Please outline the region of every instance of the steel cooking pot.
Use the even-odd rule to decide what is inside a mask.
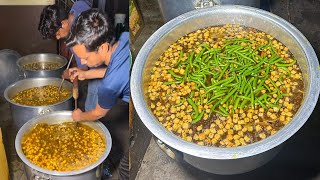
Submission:
[[[62,79],[56,78],[30,78],[21,80],[12,84],[5,89],[4,95],[5,99],[10,103],[10,107],[12,116],[14,129],[17,130],[26,122],[30,119],[37,116],[54,111],[63,110],[73,110],[73,105],[72,94],[65,100],[52,105],[46,106],[30,106],[18,104],[11,101],[11,98],[19,92],[30,88],[43,86],[48,85],[54,85],[59,86]],[[62,87],[67,89],[72,92],[72,85],[69,81],[65,81]]]
[[[111,136],[108,130],[102,123],[98,121],[92,122],[80,122],[89,126],[94,129],[102,135],[106,143],[106,149],[103,155],[94,163],[82,169],[73,171],[62,172],[47,170],[33,164],[26,158],[22,151],[21,144],[21,140],[25,133],[27,133],[35,124],[40,123],[56,124],[66,122],[72,121],[72,116],[71,118],[72,112],[70,111],[57,111],[51,113],[40,116],[33,118],[24,124],[19,130],[15,140],[15,145],[16,151],[18,155],[23,162],[25,167],[25,171],[28,179],[31,180],[35,179],[58,180],[100,180],[102,173],[102,163],[106,158],[110,152],[112,144]]]
[[[263,10],[249,7],[234,5],[225,5],[210,8],[195,10],[177,17],[167,23],[156,31],[145,43],[138,54],[135,60],[131,75],[131,93],[134,106],[140,118],[147,128],[159,139],[171,148],[176,152],[177,157],[202,170],[213,173],[220,174],[234,174],[246,172],[254,169],[264,164],[274,157],[281,144],[297,132],[308,119],[316,104],[319,94],[320,73],[318,67],[319,65],[317,57],[311,45],[301,32],[292,25],[283,19],[273,14]],[[181,37],[189,33],[202,28],[210,26],[224,25],[225,24],[237,24],[258,29],[272,35],[288,47],[298,61],[304,77],[304,82],[305,92],[301,107],[294,116],[291,122],[274,135],[255,143],[244,146],[232,148],[223,148],[203,146],[185,141],[167,130],[157,120],[148,106],[145,97],[147,84],[151,68],[160,55],[173,43]]]
[[[191,11],[195,9],[213,7],[211,6],[220,5],[224,5],[228,4],[241,5],[254,7],[259,8],[260,6],[260,0],[186,0],[182,1],[162,0],[158,0],[158,2],[162,16],[166,22],[171,20],[176,17],[184,13]]]
[[[37,54],[32,54],[24,56],[18,59],[17,64],[17,65],[21,70],[24,74],[25,79],[26,78],[41,77],[55,77],[60,78],[62,74],[65,69],[67,62],[68,62],[66,58],[57,54],[45,53],[35,53]],[[60,65],[56,68],[58,69],[50,70],[26,70],[23,66],[32,63],[40,63],[44,64],[50,62],[58,63]]]
[[[8,49],[4,49],[0,50],[0,79],[1,79],[0,83],[0,87],[1,99],[3,98],[3,94],[6,88],[11,84],[19,80],[23,79],[23,74],[17,66],[16,61],[21,57],[20,54],[15,51]]]

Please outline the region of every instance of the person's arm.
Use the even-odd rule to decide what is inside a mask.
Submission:
[[[61,78],[68,79],[70,79],[69,70],[70,69],[65,69],[67,70],[64,70],[62,75]],[[88,67],[86,66],[82,66],[84,67],[80,67],[79,69],[85,71],[89,70],[88,69]]]
[[[70,79],[72,82],[74,78],[78,76],[78,79],[81,80],[90,79],[94,79],[103,78],[107,69],[107,67],[103,67],[105,68],[100,68],[87,70],[83,70],[78,68],[70,68],[69,71]],[[71,73],[74,71],[76,71],[75,73]]]
[[[90,70],[83,72],[86,74],[84,75],[86,79],[92,79],[103,78],[107,69],[107,67],[103,67],[105,68],[101,68],[91,69]]]
[[[99,119],[103,117],[108,113],[109,109],[105,109],[99,106],[101,105],[97,104],[95,109],[85,112],[83,112],[79,109],[74,110],[72,114],[72,117],[74,121],[94,121]]]

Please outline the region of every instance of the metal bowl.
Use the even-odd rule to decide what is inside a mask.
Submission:
[[[17,66],[16,62],[21,56],[19,53],[13,50],[7,49],[3,49],[1,50],[0,51],[0,80],[1,78],[0,87],[0,94],[1,94],[0,98],[4,100],[3,97],[4,90],[11,84],[19,80],[23,79],[23,74]]]
[[[24,79],[16,82],[12,84],[5,89],[4,96],[7,102],[9,102],[13,121],[13,125],[15,130],[19,130],[25,122],[36,116],[44,114],[49,112],[63,110],[72,110],[73,106],[72,93],[70,93],[69,97],[65,100],[52,105],[44,106],[31,106],[23,105],[16,103],[11,100],[16,94],[24,90],[36,87],[39,87],[48,85],[52,85],[59,86],[62,80],[58,78],[27,78],[29,79]],[[62,87],[72,92],[72,85],[69,81],[65,81]]]
[[[136,111],[144,124],[155,136],[170,147],[182,153],[181,159],[198,168],[212,173],[223,174],[234,174],[246,172],[254,169],[264,164],[274,157],[279,150],[279,146],[298,131],[308,119],[312,112],[318,99],[319,93],[320,73],[318,67],[319,65],[317,57],[311,45],[301,32],[292,25],[283,19],[273,14],[263,10],[249,7],[234,5],[226,5],[192,11],[177,17],[167,23],[156,31],[144,44],[136,58],[131,75],[131,94]],[[301,107],[297,112],[290,123],[284,127],[276,134],[258,142],[244,146],[232,148],[223,148],[203,146],[185,141],[167,130],[158,121],[149,108],[145,96],[145,91],[151,69],[154,63],[165,50],[173,43],[181,37],[196,30],[210,26],[224,25],[226,24],[237,24],[258,29],[273,36],[287,46],[298,61],[304,77],[305,92]]]
[[[163,17],[166,22],[184,13],[194,10],[194,9],[211,7],[217,5],[224,5],[228,4],[239,5],[249,6],[259,8],[260,6],[260,0],[212,0],[208,1],[192,0],[177,1],[167,0],[158,0],[158,3]]]
[[[55,171],[48,170],[35,165],[28,160],[22,151],[21,144],[22,137],[33,128],[35,124],[40,123],[57,124],[65,122],[72,122],[72,116],[71,118],[72,112],[70,111],[57,111],[52,113],[47,114],[33,118],[23,125],[19,131],[16,137],[15,141],[15,145],[16,151],[18,155],[23,162],[25,166],[27,177],[31,179],[36,179],[36,177],[45,179],[58,180],[76,180],[80,179],[91,180],[101,180],[102,163],[107,157],[111,150],[112,142],[111,136],[108,130],[102,123],[98,121],[92,122],[80,122],[89,126],[101,134],[104,139],[106,143],[106,149],[104,153],[97,161],[90,165],[84,168],[78,170],[72,171],[63,172]]]
[[[32,54],[24,56],[18,59],[17,64],[18,66],[24,73],[25,78],[42,77],[61,77],[62,74],[66,66],[67,62],[68,62],[66,58],[57,54],[45,53],[38,53],[36,54]],[[59,63],[59,65],[57,69],[51,70],[27,70],[22,66],[32,63],[40,63],[44,65],[50,62]]]

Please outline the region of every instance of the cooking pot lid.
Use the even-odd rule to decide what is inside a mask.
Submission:
[[[21,79],[23,79],[23,74],[19,69],[19,68],[16,63],[17,60],[21,57],[20,54],[15,51],[8,49],[4,49],[0,50],[0,80],[1,78],[0,85],[0,94],[1,92],[0,99],[3,100],[4,100],[4,92],[7,87],[11,84]]]

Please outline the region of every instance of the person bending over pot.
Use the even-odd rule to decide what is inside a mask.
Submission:
[[[106,74],[102,75],[94,71],[84,71],[78,68],[72,68],[69,70],[71,82],[76,76],[80,80],[100,78],[102,79],[97,92],[98,100],[93,109],[84,111],[84,112],[79,109],[74,110],[72,114],[73,121],[94,121],[108,115],[106,125],[109,129],[114,141],[118,140],[122,144],[124,154],[122,156],[119,167],[119,179],[129,179],[129,160],[128,156],[129,144],[128,118],[125,119],[122,115],[113,115],[116,114],[128,114],[128,107],[130,96],[129,79],[130,63],[129,32],[123,32],[118,39],[116,39],[115,30],[110,20],[106,15],[101,13],[96,9],[90,9],[80,14],[72,28],[69,36],[66,41],[67,46],[71,48],[80,59],[82,64],[84,64],[91,68],[100,66],[103,64],[107,66]],[[114,113],[117,107],[124,107],[126,111],[119,113]],[[124,106],[115,106],[120,103],[124,103]],[[113,118],[116,116],[122,117],[122,118]]]
[[[89,67],[98,67],[104,64],[108,67],[105,74],[98,73],[97,71],[84,71],[78,68],[70,68],[69,73],[71,77],[71,82],[76,76],[80,80],[102,78],[101,83],[98,89],[98,101],[94,109],[84,112],[79,109],[73,111],[72,116],[75,121],[92,121],[97,120],[105,116],[108,112],[117,102],[118,98],[129,104],[130,93],[129,82],[130,61],[129,38],[129,32],[123,32],[120,36],[118,40],[116,40],[114,28],[108,17],[101,13],[96,9],[90,9],[85,11],[77,18],[76,23],[72,26],[70,34],[66,42],[67,46],[72,48],[76,55],[80,58],[81,62]]]
[[[50,5],[45,7],[42,12],[40,18],[38,29],[43,37],[44,39],[65,40],[69,35],[71,27],[74,23],[76,18],[78,17],[80,13],[89,9],[91,7],[84,1],[79,0],[74,3],[70,10],[68,14],[66,12],[63,8],[56,5]],[[85,103],[85,110],[90,110],[94,108],[97,102],[97,92],[100,81],[99,79],[96,79],[88,81],[88,88],[87,95]],[[71,53],[73,53],[76,61],[77,67],[83,70],[94,71],[101,74],[100,76],[104,76],[107,67],[103,65],[99,67],[92,68],[88,68],[85,64],[81,64],[80,58],[73,52],[72,48],[70,48]],[[69,79],[68,72],[64,72],[63,75],[64,78]],[[80,87],[80,92],[82,89]]]

